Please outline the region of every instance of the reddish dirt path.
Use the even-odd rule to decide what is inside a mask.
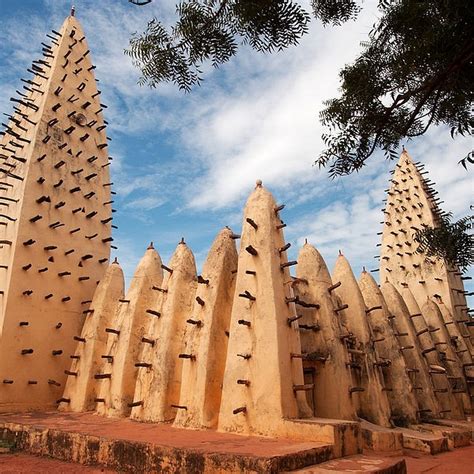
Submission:
[[[470,447],[458,448],[453,451],[432,456],[419,453],[414,451],[406,452],[404,457],[406,461],[408,474],[419,474],[423,473],[432,474],[474,474],[474,443]]]
[[[16,474],[22,473],[27,474],[37,473],[60,474],[94,474],[103,473],[110,474],[116,472],[108,470],[59,461],[48,458],[44,458],[23,454],[0,454],[0,473],[5,474],[11,473]]]

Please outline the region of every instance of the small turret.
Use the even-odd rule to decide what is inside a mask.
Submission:
[[[125,298],[118,300],[119,305],[111,326],[104,329],[108,336],[106,352],[102,355],[103,364],[99,372],[93,376],[100,381],[100,386],[97,404],[97,413],[108,416],[127,416],[131,410],[130,404],[133,400],[138,370],[136,365],[142,346],[142,339],[145,334],[145,329],[149,323],[149,319],[155,317],[156,292],[151,288],[155,285],[160,285],[163,277],[162,264],[159,254],[153,249],[147,249],[134,274]]]
[[[372,332],[377,358],[387,362],[386,366],[382,368],[386,385],[383,389],[387,391],[392,413],[392,422],[398,426],[405,426],[417,422],[418,418],[417,413],[418,408],[411,381],[407,373],[404,359],[400,352],[400,348],[390,323],[390,314],[379,287],[371,275],[364,270],[359,280],[359,284],[367,308],[366,312],[369,325]],[[414,350],[408,348],[404,350]]]
[[[162,295],[159,308],[148,315],[154,319],[153,324],[143,335],[147,339],[152,339],[153,343],[141,340],[140,342],[143,349],[140,360],[135,361],[138,372],[137,381],[133,401],[130,405],[132,408],[131,419],[156,422],[173,421],[179,406],[179,401],[183,363],[189,361],[196,363],[196,355],[189,351],[183,352],[184,333],[187,325],[186,321],[190,316],[197,285],[197,276],[194,255],[187,245],[182,240],[178,245],[168,265],[163,265],[166,274],[163,282],[156,283],[151,291]]]
[[[217,428],[229,333],[230,319],[235,288],[235,280],[238,256],[235,245],[235,235],[231,230],[226,228],[219,233],[210,250],[201,274],[197,279],[198,284],[193,309],[188,318],[184,341],[181,353],[195,355],[196,361],[189,359],[184,360],[178,409],[174,426],[179,427],[204,428]]]

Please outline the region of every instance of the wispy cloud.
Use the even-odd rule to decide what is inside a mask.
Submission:
[[[123,53],[133,32],[142,31],[151,17],[157,16],[172,24],[176,0],[155,1],[143,8],[134,7],[125,1],[101,0],[78,1],[77,15],[84,28],[97,70],[103,101],[109,106],[106,116],[113,141],[110,148],[114,160],[111,168],[117,199],[119,229],[115,236],[119,246],[118,255],[130,275],[151,239],[167,261],[180,237],[184,235],[196,252],[201,263],[217,231],[224,225],[231,225],[238,233],[244,201],[258,177],[287,206],[284,217],[288,224],[287,235],[294,244],[294,253],[306,237],[319,248],[330,264],[341,248],[356,268],[377,264],[373,257],[383,216],[380,210],[392,165],[378,155],[357,175],[330,181],[325,170],[311,166],[323,147],[318,116],[324,101],[336,95],[339,85],[338,70],[354,59],[375,18],[377,1],[366,1],[361,18],[340,28],[324,28],[314,21],[310,33],[297,48],[270,55],[263,55],[244,48],[235,59],[218,70],[209,69],[202,87],[187,96],[169,84],[154,90],[136,85],[140,73]],[[5,112],[12,110],[8,98],[18,86],[19,78],[40,50],[40,42],[49,28],[58,28],[69,11],[71,0],[42,0],[36,14],[22,15],[23,2],[18,2],[18,15],[0,16],[0,108]],[[451,140],[446,130],[438,129],[406,145],[413,158],[426,163],[447,210],[453,210],[458,216],[468,212],[472,190],[472,177],[456,164],[470,146],[469,139]]]

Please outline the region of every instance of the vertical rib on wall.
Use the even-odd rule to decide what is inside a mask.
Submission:
[[[417,404],[413,391],[413,387],[406,371],[406,364],[400,352],[400,348],[391,325],[389,312],[378,285],[370,274],[364,271],[359,280],[359,284],[367,309],[367,319],[372,331],[377,352],[381,358],[390,362],[387,366],[383,368],[387,392],[391,408],[392,422],[399,426],[405,426],[417,421]]]
[[[351,388],[351,373],[349,367],[349,358],[343,341],[341,337],[342,333],[338,319],[340,311],[328,290],[332,285],[331,277],[324,261],[318,251],[312,246],[306,243],[298,253],[297,279],[295,283],[295,293],[298,298],[298,314],[303,317],[298,320],[299,326],[318,326],[318,330],[302,330],[301,335],[301,343],[304,366],[314,368],[315,389],[311,392],[314,400],[314,416],[349,420],[355,419],[355,411],[353,399],[357,402],[358,394]]]
[[[107,353],[107,334],[106,329],[113,327],[114,318],[119,304],[119,299],[124,299],[124,276],[120,266],[116,260],[110,265],[95,292],[90,308],[85,311],[86,319],[80,337],[85,342],[79,341],[75,352],[72,356],[71,368],[67,371],[68,377],[61,403],[58,407],[64,411],[73,411],[77,412],[94,410],[96,403],[100,381],[95,378],[104,361],[103,355]]]
[[[175,427],[217,428],[229,333],[230,319],[235,286],[235,279],[238,257],[235,245],[235,236],[230,229],[226,228],[219,233],[210,250],[201,274],[198,278],[198,287],[192,313],[187,321],[187,325],[182,352],[186,354],[195,354],[197,361],[185,360],[183,368],[178,410],[174,423]]]
[[[232,311],[227,358],[218,428],[223,431],[269,435],[277,435],[283,420],[310,415],[304,394],[303,373],[301,359],[291,357],[291,353],[298,353],[300,349],[299,335],[296,323],[288,320],[296,316],[293,293],[286,255],[281,221],[275,201],[269,192],[259,182],[248,200],[245,208],[235,294]]]
[[[339,300],[341,305],[349,305],[341,314],[342,324],[354,338],[352,352],[352,360],[361,365],[360,374],[360,384],[365,390],[359,394],[358,415],[373,423],[386,427],[390,427],[390,407],[387,396],[387,392],[383,391],[384,381],[382,371],[384,361],[377,358],[370,327],[367,321],[366,305],[356,279],[348,261],[341,253],[337,259],[333,273],[333,280],[335,284],[342,283],[332,291]]]
[[[182,368],[184,363],[196,363],[195,354],[181,352],[186,322],[190,315],[197,284],[196,268],[193,253],[183,241],[178,246],[167,267],[167,274],[163,283],[163,288],[166,292],[165,297],[162,301],[160,315],[154,315],[157,319],[155,329],[156,344],[151,353],[151,358],[140,362],[151,364],[147,367],[139,367],[131,418],[139,420],[156,422],[170,421],[174,419],[179,402]]]
[[[151,316],[156,299],[156,291],[152,290],[155,285],[160,286],[163,276],[161,265],[161,258],[154,248],[150,245],[141,260],[135,272],[125,298],[120,303],[111,327],[104,330],[108,333],[107,349],[101,371],[94,376],[100,381],[99,400],[97,407],[98,413],[108,416],[127,416],[131,410],[130,403],[132,403],[138,371],[137,364],[142,345],[142,338]]]

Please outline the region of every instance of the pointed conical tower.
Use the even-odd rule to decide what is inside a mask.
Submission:
[[[385,380],[388,386],[384,388],[388,393],[392,416],[392,422],[398,426],[406,426],[416,422],[418,418],[417,414],[418,408],[411,381],[406,371],[407,367],[401,352],[405,350],[411,350],[410,347],[399,346],[390,322],[390,314],[382,294],[377,284],[371,275],[364,270],[359,280],[359,285],[367,308],[366,312],[369,325],[373,334],[373,340],[378,358],[387,362],[386,366],[382,368]]]
[[[93,376],[100,381],[99,396],[97,402],[97,413],[108,416],[126,416],[130,414],[138,371],[137,363],[142,346],[142,339],[150,319],[160,315],[155,309],[157,297],[153,287],[161,285],[163,274],[161,258],[151,244],[138,264],[125,298],[119,300],[119,307],[113,319],[112,326],[104,329],[108,336],[106,353],[102,355],[104,362],[100,371]]]
[[[439,207],[441,201],[433,187],[434,183],[426,177],[427,171],[423,170],[424,165],[416,165],[404,149],[393,175],[384,212],[385,216],[382,238],[380,269],[380,281],[389,281],[400,291],[407,284],[419,305],[423,306],[427,298],[433,298],[438,302],[443,302],[450,311],[465,338],[469,340],[470,328],[464,325],[469,319],[462,274],[459,269],[448,266],[441,260],[425,256],[416,252],[417,244],[414,240],[415,233],[424,226],[437,227],[443,214]]]
[[[349,359],[342,335],[341,325],[337,319],[345,308],[338,305],[331,295],[333,285],[326,265],[321,255],[312,245],[305,243],[298,255],[297,278],[294,285],[297,298],[299,320],[298,324],[301,331],[301,346],[304,357],[303,362],[305,369],[313,369],[315,386],[318,388],[311,395],[310,400],[315,402],[313,409],[316,416],[320,417],[351,420],[356,418],[355,407],[359,405],[358,395],[362,388],[351,386],[351,376]]]
[[[179,427],[206,428],[216,428],[218,419],[227,349],[230,320],[235,287],[235,271],[238,257],[235,245],[236,235],[226,227],[217,236],[205,262],[202,273],[198,278],[198,286],[193,310],[187,323],[183,353],[196,354],[197,364],[190,360],[185,361],[183,365],[181,387],[178,412],[173,425]]]
[[[87,317],[80,336],[84,343],[78,342],[76,352],[72,357],[72,364],[70,370],[66,371],[68,376],[64,393],[59,406],[59,410],[80,412],[94,410],[96,403],[96,399],[98,395],[99,381],[94,378],[103,364],[103,355],[107,350],[107,334],[106,329],[113,325],[113,320],[119,304],[119,300],[124,298],[124,277],[123,272],[118,262],[114,261],[107,270],[96,290],[90,307],[87,311]]]
[[[279,209],[271,195],[258,180],[255,191],[250,195],[245,208],[235,293],[232,311],[228,349],[218,426],[219,430],[247,434],[278,435],[285,419],[293,419],[311,415],[306,400],[305,391],[314,389],[312,385],[304,383],[299,336],[295,306],[295,299],[291,285],[292,280],[288,268],[297,262],[287,262],[286,251],[289,245],[285,243],[282,230],[284,224],[279,218]]]
[[[95,288],[105,271],[110,252],[111,232],[111,208],[107,145],[102,109],[91,62],[91,56],[81,26],[74,16],[69,16],[59,31],[49,34],[50,44],[43,43],[43,57],[33,63],[28,71],[33,74],[30,79],[22,79],[24,91],[18,91],[19,98],[12,98],[14,106],[0,143],[0,300],[0,410],[44,409],[53,406],[64,390],[65,372],[70,366],[69,354],[73,354]]]
[[[161,300],[161,309],[157,316],[158,320],[154,321],[153,328],[147,332],[155,343],[153,347],[146,347],[142,354],[142,358],[138,363],[139,368],[132,406],[131,418],[144,421],[156,422],[173,421],[179,406],[182,368],[184,363],[199,364],[195,353],[182,352],[185,328],[191,313],[197,285],[197,276],[194,255],[183,239],[178,245],[168,265],[164,266],[166,273],[162,288],[166,295]],[[150,343],[143,346],[151,346]]]
[[[428,420],[439,417],[440,413],[440,409],[435,395],[434,388],[429,372],[429,367],[421,352],[413,327],[410,320],[410,313],[400,294],[391,283],[386,282],[381,285],[381,290],[390,313],[392,326],[401,348],[407,367],[407,372],[411,379],[414,391],[418,404],[418,410],[421,419]]]
[[[365,389],[360,394],[358,409],[359,416],[373,423],[386,427],[390,427],[390,406],[387,396],[387,392],[383,391],[384,383],[382,368],[385,364],[384,360],[379,360],[375,351],[370,328],[367,321],[366,305],[354,274],[347,259],[340,253],[337,259],[333,273],[334,287],[333,292],[342,305],[347,305],[342,314],[342,323],[347,330],[355,339],[349,352],[352,356],[353,363],[359,365],[360,377],[360,386]]]

